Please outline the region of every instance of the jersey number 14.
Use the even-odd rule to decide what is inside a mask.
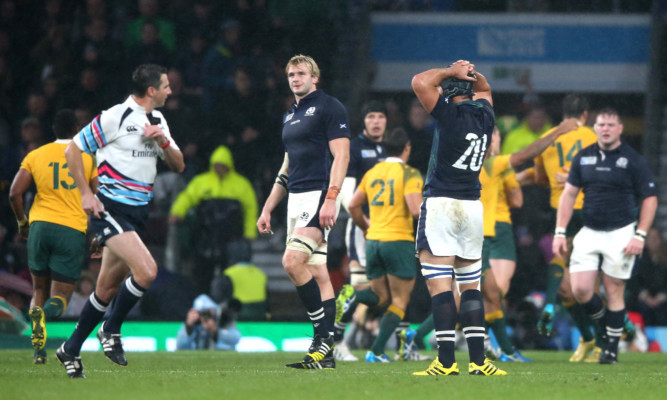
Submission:
[[[485,134],[480,138],[476,133],[468,133],[465,139],[470,142],[466,150],[453,165],[453,167],[464,170],[469,169],[473,171],[479,171],[483,163],[486,150],[487,137]]]

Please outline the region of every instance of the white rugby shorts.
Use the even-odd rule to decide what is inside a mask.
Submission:
[[[309,192],[297,193],[290,193],[288,198],[287,213],[287,238],[289,239],[295,228],[312,227],[316,227],[320,228],[319,219],[319,212],[325,198],[326,192],[318,190]],[[336,220],[338,216],[340,207],[340,195],[336,202]],[[327,240],[330,229],[323,229],[324,241]]]
[[[631,277],[633,267],[635,262],[636,256],[625,256],[624,249],[634,236],[635,230],[635,222],[624,227],[610,231],[598,231],[584,226],[574,237],[573,246],[569,269],[570,273],[589,271],[597,271],[599,266],[602,271],[608,276],[620,279],[626,280]],[[600,256],[603,258],[600,267]]]
[[[481,258],[483,242],[483,206],[479,200],[461,200],[444,197],[425,198],[422,204],[417,232],[416,245],[417,254],[422,249],[428,250],[432,255],[441,257],[454,256],[469,260],[476,260]]]

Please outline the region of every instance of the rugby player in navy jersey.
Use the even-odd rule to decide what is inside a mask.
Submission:
[[[349,123],[345,107],[336,99],[316,88],[321,74],[316,63],[310,56],[296,55],[289,60],[286,67],[288,82],[296,101],[283,118],[282,138],[285,148],[285,158],[277,179],[256,224],[261,234],[271,234],[271,213],[283,197],[288,193],[287,226],[287,243],[282,262],[286,272],[292,281],[313,325],[315,334],[308,352],[301,362],[285,365],[290,368],[305,369],[325,369],[336,368],[333,354],[334,340],[333,335],[335,312],[334,294],[326,266],[327,236],[330,230],[335,224],[340,204],[338,195],[348,167],[350,139]]]
[[[468,372],[474,375],[506,375],[505,371],[500,370],[484,357],[484,340],[485,326],[482,296],[479,289],[481,274],[481,257],[483,238],[483,209],[479,200],[481,187],[479,180],[480,171],[490,144],[494,123],[494,113],[490,86],[484,76],[476,71],[472,63],[460,59],[448,67],[428,70],[413,77],[412,87],[421,104],[437,121],[424,189],[424,200],[421,210],[416,240],[416,249],[432,300],[432,309],[438,345],[438,356],[425,371],[414,372],[415,375],[458,375],[459,371],[454,354],[456,321],[460,322],[468,344],[470,360]],[[459,320],[452,288],[452,277],[455,277],[461,295]]]
[[[599,364],[613,364],[617,362],[618,344],[623,330],[625,310],[624,296],[625,282],[631,277],[635,259],[643,250],[646,233],[652,225],[657,207],[657,190],[646,160],[621,139],[623,128],[618,112],[610,108],[599,110],[594,127],[598,142],[578,152],[574,158],[564,190],[560,198],[553,244],[554,255],[562,256],[567,253],[566,228],[572,216],[576,198],[580,190],[584,191],[583,228],[575,235],[570,262],[571,285],[574,296],[594,321],[600,331],[606,331],[607,341],[599,360]],[[595,291],[599,268],[602,272],[602,279],[607,301],[606,311],[600,296]]]
[[[387,157],[383,142],[383,137],[387,123],[387,113],[385,105],[378,101],[370,101],[364,108],[364,130],[350,141],[350,160],[346,176],[341,189],[341,204],[349,214],[348,205],[357,186],[364,174],[376,164]],[[335,359],[341,361],[358,361],[357,357],[352,354],[343,340],[344,329],[353,313],[352,310],[343,317],[343,304],[355,295],[355,290],[368,288],[370,284],[366,276],[365,239],[361,230],[350,218],[347,223],[345,240],[349,262],[350,278],[350,285],[344,285],[336,301],[337,313],[334,332],[336,345],[334,351]],[[365,214],[368,215],[368,210],[364,209]]]

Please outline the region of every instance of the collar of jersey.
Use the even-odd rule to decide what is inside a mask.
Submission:
[[[71,139],[57,139],[53,142],[55,143],[62,144],[68,144],[73,140]]]
[[[454,104],[457,106],[458,106],[466,104],[472,105],[479,108],[483,107],[483,105],[476,101],[472,100],[465,100],[467,101],[462,101]]]
[[[136,102],[132,96],[131,94],[126,101],[129,107],[140,111],[144,113],[146,113],[146,109],[142,106],[141,106]]]
[[[295,108],[303,105],[304,101],[308,101],[317,97],[322,93],[321,89],[316,89],[315,91],[309,94],[300,100],[301,101],[297,104],[295,100],[294,105]]]
[[[388,162],[394,162],[403,163],[403,160],[397,157],[388,157],[383,161]]]

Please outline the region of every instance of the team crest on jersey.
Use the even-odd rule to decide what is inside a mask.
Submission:
[[[299,216],[299,218],[298,219],[302,221],[308,221],[309,217],[309,213],[307,212],[302,212]]]
[[[595,165],[597,162],[597,157],[595,156],[590,156],[586,157],[582,157],[580,163],[580,165]]]
[[[288,122],[289,121],[293,118],[294,114],[295,113],[290,113],[292,114],[288,114],[285,118],[284,123]]]
[[[307,109],[304,115],[305,116],[313,116],[316,110],[316,107],[311,107]]]
[[[617,160],[616,164],[616,167],[626,169],[627,167],[628,162],[627,158],[623,157],[621,157]]]

